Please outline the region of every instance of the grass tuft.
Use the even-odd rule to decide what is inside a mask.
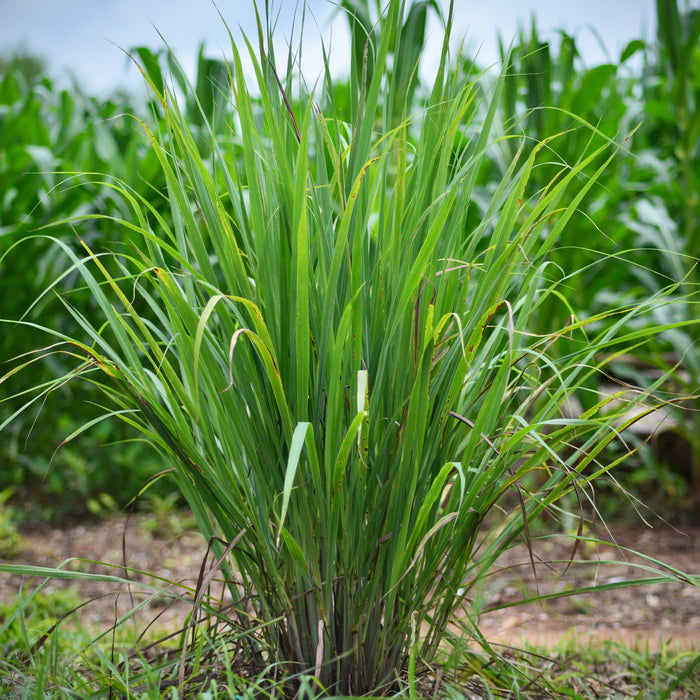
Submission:
[[[284,69],[277,63],[260,20],[258,42],[233,43],[227,90],[191,124],[158,68],[141,66],[163,118],[156,128],[141,123],[157,159],[169,206],[166,216],[124,181],[104,181],[131,209],[131,217],[110,224],[128,231],[134,246],[110,252],[95,248],[84,233],[101,215],[72,218],[80,248],[52,239],[75,277],[98,311],[90,317],[62,298],[80,333],[75,335],[24,321],[52,338],[43,352],[22,358],[12,374],[58,352],[71,360],[70,372],[37,386],[26,408],[78,377],[102,391],[108,416],[116,416],[156,446],[174,468],[174,477],[217,561],[210,571],[204,564],[175,660],[167,649],[156,663],[96,645],[86,663],[96,684],[113,692],[224,692],[235,697],[240,676],[264,695],[418,694],[419,678],[438,660],[456,614],[475,621],[469,595],[505,549],[524,538],[534,567],[530,529],[538,517],[569,498],[582,515],[573,541],[583,541],[583,511],[595,505],[591,483],[617,464],[601,460],[604,449],[638,418],[630,413],[642,400],[636,395],[598,393],[594,387],[614,360],[664,333],[692,326],[698,319],[654,320],[672,294],[689,302],[696,291],[676,281],[642,300],[585,316],[572,312],[552,272],[551,254],[568,228],[585,215],[586,200],[625,142],[626,135],[607,136],[579,117],[578,128],[594,136],[572,162],[541,164],[567,133],[548,134],[538,141],[498,131],[505,77],[465,79],[448,66],[449,30],[434,83],[414,93],[412,73],[397,67],[410,31],[420,31],[428,5],[390,0],[359,61],[356,50],[349,111],[336,104],[330,78],[312,92],[297,75],[291,50]],[[477,671],[488,693],[525,697],[540,680],[501,676],[497,655],[458,654],[457,668]],[[566,416],[563,406],[578,391],[592,397],[580,417]],[[218,607],[208,595],[214,576],[223,576],[230,603]],[[555,307],[561,320],[543,332],[541,318]],[[503,165],[499,181],[483,183],[495,160]],[[209,119],[224,120],[229,135],[218,139]],[[73,431],[66,443],[102,421],[101,415]],[[243,71],[243,51],[252,63],[254,86]],[[50,229],[33,237],[51,239]]]

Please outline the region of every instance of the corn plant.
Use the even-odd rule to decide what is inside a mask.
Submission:
[[[618,63],[605,63],[589,67],[583,64],[574,38],[562,32],[558,44],[541,38],[533,19],[529,37],[521,27],[517,40],[509,50],[500,42],[501,59],[504,75],[504,88],[502,94],[502,117],[506,130],[521,129],[529,138],[543,142],[555,133],[561,136],[543,148],[531,180],[533,188],[546,188],[564,163],[575,164],[612,138],[624,144],[622,156],[634,147],[637,128],[643,117],[640,112],[629,107],[640,103],[634,100],[635,80],[625,64],[644,44],[639,41],[630,42],[621,55]],[[587,217],[579,217],[560,237],[551,253],[552,279],[558,274],[562,279],[573,273],[577,275],[576,282],[563,280],[561,292],[569,297],[569,304],[576,309],[593,311],[595,296],[601,289],[608,290],[625,285],[630,272],[625,265],[600,264],[603,253],[622,255],[633,247],[633,236],[621,227],[612,236],[609,232],[609,224],[619,210],[620,202],[630,200],[630,188],[619,188],[619,182],[628,176],[631,157],[617,157],[598,177],[596,185],[588,198]],[[542,311],[541,330],[553,330],[562,320],[554,304]],[[598,160],[590,163],[585,175],[594,173],[605,154]],[[506,142],[511,158],[513,153],[512,143]]]
[[[634,217],[646,230],[645,242],[657,245],[659,252],[658,266],[664,277],[681,283],[680,290],[697,290],[700,283],[698,263],[700,252],[700,220],[697,191],[700,174],[700,112],[697,108],[700,104],[700,10],[685,2],[682,8],[676,0],[657,0],[658,41],[647,61],[642,85],[645,107],[647,145],[661,167],[661,177],[652,176],[648,185],[650,195],[646,210],[647,216]],[[656,354],[656,362],[664,350],[671,351],[674,380],[690,394],[700,394],[700,354],[697,349],[700,342],[696,324],[685,331],[665,335]],[[689,404],[683,415],[684,433],[692,449],[692,476],[694,516],[700,516],[700,404],[697,399]],[[694,295],[694,303],[676,303],[674,310],[677,318],[696,319],[700,316],[700,308]]]
[[[532,181],[545,188],[562,162],[576,163],[591,147],[609,138],[626,139],[622,154],[601,175],[588,200],[587,216],[567,227],[550,256],[552,281],[559,276],[559,292],[568,303],[542,305],[536,329],[552,331],[571,308],[577,313],[596,314],[613,305],[641,300],[671,284],[677,284],[678,299],[657,309],[642,322],[665,323],[698,317],[689,301],[697,292],[697,245],[693,232],[694,202],[693,188],[697,159],[692,135],[700,122],[693,117],[692,57],[697,50],[698,13],[680,14],[675,2],[658,1],[659,39],[653,51],[640,40],[630,41],[616,62],[584,67],[572,37],[562,33],[558,47],[540,37],[533,23],[529,38],[522,29],[510,53],[501,45],[505,79],[502,101],[504,122],[522,127],[527,135],[541,140],[553,133],[562,133],[537,165]],[[615,376],[646,392],[659,370],[674,377],[664,388],[680,389],[687,398],[683,405],[689,409],[699,388],[695,325],[660,334],[656,342],[615,364]],[[682,445],[684,436],[694,455],[686,471],[693,473],[695,510],[700,491],[697,463],[698,411],[675,411]],[[588,409],[595,401],[594,383],[577,392],[577,401]],[[647,62],[641,78],[630,70],[629,59],[642,54]],[[634,479],[654,480],[649,471],[637,462]],[[666,462],[663,470],[671,475],[685,471],[685,466]],[[658,464],[659,459],[643,450],[639,457]],[[583,113],[595,126],[595,131],[580,124]]]
[[[130,184],[157,206],[162,200],[157,190],[164,184],[157,159],[139,133],[139,126],[123,114],[132,108],[124,96],[107,99],[94,99],[77,88],[59,90],[49,77],[41,77],[41,68],[32,58],[19,56],[0,65],[0,318],[21,318],[74,335],[81,333],[54,294],[44,296],[39,304],[36,297],[65,269],[66,261],[46,239],[37,238],[18,247],[17,242],[48,223],[87,213],[123,218],[129,214],[117,192],[92,179],[90,173],[107,171]],[[90,402],[98,398],[90,386],[79,381],[44,404],[40,422],[34,412],[17,413],[21,401],[10,399],[42,376],[47,380],[70,368],[56,354],[36,368],[32,376],[13,375],[0,386],[0,421],[14,415],[0,446],[0,490],[11,484],[31,517],[50,518],[78,512],[86,497],[95,496],[117,485],[112,494],[125,504],[139,483],[159,470],[150,451],[133,444],[110,455],[103,444],[135,436],[122,426],[103,424],[77,452],[67,449],[52,458],[60,439],[90,417]],[[30,325],[13,325],[0,336],[0,362],[26,351],[35,341],[35,332]],[[126,228],[118,231],[96,219],[80,233],[93,246],[133,245]],[[57,292],[70,294],[71,303],[89,318],[97,309],[90,294],[69,275],[56,284]],[[81,247],[71,226],[67,224],[52,231],[75,250]],[[128,465],[134,465],[127,479],[114,479]],[[92,410],[92,418],[101,412]]]
[[[78,87],[59,90],[49,77],[42,77],[45,68],[37,58],[21,55],[0,62],[0,268],[0,318],[22,318],[75,336],[80,330],[54,295],[45,295],[37,305],[36,298],[63,270],[66,262],[46,239],[39,238],[16,247],[17,241],[51,221],[67,219],[77,214],[97,213],[123,219],[130,214],[118,192],[93,179],[89,173],[106,171],[135,190],[166,217],[161,190],[166,184],[157,160],[136,121],[126,116],[139,104],[123,93],[104,100],[89,96]],[[77,453],[70,448],[56,452],[57,444],[81,423],[100,414],[89,406],[96,398],[91,386],[77,382],[42,406],[42,420],[36,421],[36,412],[15,413],[21,404],[8,398],[27,387],[27,376],[16,375],[6,380],[0,390],[2,420],[15,414],[0,448],[0,489],[11,484],[31,517],[44,520],[79,514],[85,499],[109,492],[124,506],[143,482],[161,469],[150,449],[144,449],[125,425],[103,423]],[[201,146],[207,146],[206,133],[199,139],[196,118],[204,114],[215,129],[227,103],[221,82],[229,80],[227,70],[220,62],[205,58],[201,49],[199,54],[196,96],[201,107],[188,109],[186,118]],[[134,245],[126,226],[116,232],[107,218],[102,218],[81,229],[81,237],[95,250]],[[0,337],[0,358],[3,362],[32,346],[34,328],[17,324]],[[70,293],[71,303],[89,318],[96,309],[89,291],[75,284],[76,278],[69,275],[56,285],[56,292]],[[153,82],[163,86],[157,62],[167,58],[167,51],[157,54],[138,46],[132,53],[149,70]],[[47,379],[61,372],[60,356],[53,356],[35,370],[34,381],[41,372]],[[75,250],[81,246],[70,224],[53,231]],[[157,122],[159,111],[157,101],[151,101],[148,123]],[[107,445],[121,440],[120,450],[110,450]]]
[[[545,337],[528,332],[531,315],[557,291],[547,285],[548,253],[584,203],[586,194],[617,151],[608,141],[560,171],[534,198],[529,184],[538,153],[547,144],[522,141],[486,203],[475,195],[491,156],[502,83],[463,82],[448,67],[449,15],[440,66],[422,111],[394,120],[398,86],[387,63],[393,37],[404,25],[405,3],[392,0],[385,9],[371,76],[367,75],[349,124],[335,111],[328,81],[317,101],[292,74],[280,76],[260,22],[258,51],[246,40],[256,79],[253,98],[237,42],[232,41],[230,131],[225,147],[213,136],[205,159],[166,84],[149,83],[165,115],[158,131],[146,129],[167,183],[168,217],[125,184],[106,183],[132,204],[134,214],[123,225],[141,242],[108,258],[85,242],[81,255],[56,239],[102,312],[98,323],[65,302],[89,342],[44,328],[52,339],[45,353],[66,352],[75,365],[69,374],[37,387],[35,402],[77,375],[101,388],[109,411],[140,431],[172,462],[175,479],[222,563],[235,605],[226,622],[248,633],[250,660],[280,677],[340,695],[391,691],[403,669],[434,658],[451,620],[465,605],[465,595],[503,548],[527,531],[528,521],[572,491],[586,498],[588,473],[606,471],[595,459],[614,436],[617,413],[602,415],[603,398],[578,420],[562,418],[561,406],[576,387],[602,368],[603,359],[640,345],[660,328],[627,331],[627,322],[664,303],[663,293],[629,309],[609,310],[605,318],[575,319]],[[495,507],[512,492],[517,508],[476,560],[477,538]],[[538,492],[520,484],[532,472],[542,474]],[[77,232],[96,218],[90,215],[73,221]],[[563,335],[568,336],[566,353],[551,351]],[[17,370],[34,365],[30,355]]]

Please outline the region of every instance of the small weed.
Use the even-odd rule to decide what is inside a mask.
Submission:
[[[178,538],[186,532],[196,529],[196,521],[190,512],[183,509],[181,495],[177,492],[173,492],[164,496],[154,493],[149,495],[145,505],[146,515],[143,521],[143,527],[154,535],[160,537],[169,537]]]
[[[98,496],[87,499],[86,504],[88,511],[93,515],[101,519],[105,519],[107,518],[118,510],[118,506],[114,498],[109,493],[100,493]]]
[[[6,559],[14,558],[22,549],[22,540],[16,528],[17,515],[14,509],[10,506],[7,503],[13,492],[12,488],[8,487],[0,491],[0,557]]]

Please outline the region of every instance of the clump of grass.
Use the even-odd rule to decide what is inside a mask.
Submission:
[[[54,342],[43,354],[66,352],[76,365],[69,374],[37,388],[36,401],[77,375],[105,392],[107,411],[136,428],[171,460],[175,479],[222,568],[233,604],[224,611],[204,607],[235,641],[251,672],[287,692],[354,694],[395,692],[402,674],[434,660],[454,616],[466,609],[468,593],[505,547],[528,532],[528,522],[567,494],[586,500],[588,481],[609,469],[595,459],[614,437],[622,411],[604,413],[608,397],[599,398],[579,419],[562,417],[561,405],[612,358],[664,330],[659,326],[629,331],[627,322],[664,303],[664,295],[590,319],[573,318],[547,335],[532,335],[528,321],[559,293],[548,281],[548,254],[618,147],[609,141],[559,168],[536,192],[529,183],[543,144],[521,140],[500,181],[485,189],[480,177],[490,164],[501,82],[463,81],[448,69],[449,16],[440,67],[420,109],[410,113],[389,70],[406,3],[390,0],[369,77],[356,76],[356,102],[349,116],[336,109],[329,75],[316,94],[294,77],[292,54],[282,75],[260,24],[258,51],[246,44],[256,80],[254,97],[237,43],[232,41],[230,139],[209,143],[204,156],[168,87],[150,82],[163,110],[162,130],[148,133],[166,181],[171,220],[126,186],[108,182],[134,209],[128,228],[138,248],[110,256],[84,242],[82,255],[56,240],[102,313],[95,323],[65,302],[89,342],[47,329]],[[517,505],[477,554],[476,540],[485,519],[509,492]],[[538,489],[526,487],[523,478],[541,474]],[[194,603],[199,608],[209,578],[204,577]],[[184,662],[177,682],[185,683]]]

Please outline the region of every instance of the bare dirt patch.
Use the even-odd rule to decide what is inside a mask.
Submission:
[[[177,529],[173,535],[153,527],[153,516],[135,515],[128,518],[122,515],[115,515],[104,521],[67,524],[59,528],[38,526],[21,531],[22,551],[6,563],[61,568],[67,570],[109,575],[127,579],[134,584],[53,578],[41,588],[44,593],[69,588],[73,590],[77,599],[89,602],[76,613],[83,624],[106,627],[147,597],[150,601],[135,619],[145,626],[158,616],[159,628],[176,629],[184,625],[190,607],[183,603],[174,603],[169,593],[185,597],[194,590],[208,546],[199,533],[189,529]],[[22,588],[25,593],[43,582],[41,578],[0,574],[0,602],[10,602]],[[156,595],[161,589],[164,595]]]
[[[667,642],[684,649],[700,649],[700,587],[681,580],[662,584],[626,586],[610,590],[594,590],[600,586],[625,580],[650,578],[664,573],[662,567],[629,551],[637,551],[688,575],[700,575],[700,528],[684,526],[676,529],[668,525],[653,527],[608,524],[608,531],[601,527],[595,535],[603,541],[613,541],[617,546],[596,547],[581,544],[572,563],[566,563],[572,552],[572,541],[565,538],[553,538],[533,542],[534,571],[527,548],[523,545],[508,552],[497,563],[501,570],[494,574],[490,587],[493,593],[486,606],[504,605],[535,596],[593,588],[590,592],[567,595],[485,613],[480,619],[480,628],[489,641],[511,644],[526,643],[541,646],[551,646],[565,637],[578,644],[593,640],[609,639],[626,645],[654,649]],[[644,570],[645,566],[651,567],[657,571]]]
[[[700,587],[678,581],[672,583],[628,587],[571,595],[484,613],[480,619],[480,629],[491,643],[551,645],[566,637],[578,643],[609,638],[625,644],[656,647],[669,641],[684,649],[700,649]],[[187,591],[194,589],[207,545],[198,533],[184,529],[175,535],[153,530],[149,516],[137,515],[128,519],[116,515],[105,521],[72,524],[59,528],[36,528],[22,532],[23,549],[11,562],[124,576],[121,566],[162,577],[162,581],[131,571],[128,578],[136,582],[149,582],[164,589]],[[580,547],[572,564],[566,568],[573,546],[566,538],[551,538],[534,542],[535,571],[526,545],[519,546],[502,556],[484,591],[486,608],[504,605],[528,598],[604,584],[628,578],[641,579],[655,574],[632,566],[646,562],[623,549]],[[700,575],[700,527],[608,526],[617,545],[640,551],[688,574]],[[134,603],[130,593],[143,600],[143,589],[123,584],[55,579],[47,584],[44,591],[72,586],[80,599],[92,601],[79,611],[81,622],[107,626]],[[189,609],[184,605],[169,606],[167,596],[156,596],[143,610],[139,620],[145,625],[158,615],[161,626],[176,627],[183,625]],[[41,582],[36,579],[0,574],[0,602],[11,602],[22,586],[26,591]],[[164,582],[176,580],[186,588],[178,589]],[[601,539],[611,539],[605,530],[596,533]]]

